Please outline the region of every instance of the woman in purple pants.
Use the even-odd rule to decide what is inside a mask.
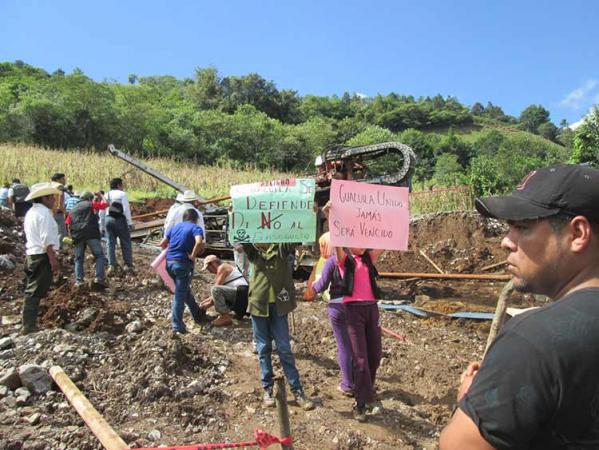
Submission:
[[[342,379],[338,389],[345,395],[349,397],[353,397],[353,379],[352,356],[350,342],[347,330],[347,326],[345,312],[345,306],[343,305],[344,285],[338,269],[336,256],[334,254],[326,260],[320,276],[308,289],[317,292],[322,292],[329,288],[330,300],[328,304],[328,312],[334,335],[337,345],[337,357]]]

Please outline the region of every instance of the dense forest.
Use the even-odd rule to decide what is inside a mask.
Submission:
[[[574,134],[563,120],[559,127],[551,122],[548,111],[542,105],[530,105],[517,117],[506,115],[498,105],[477,103],[469,107],[453,97],[417,97],[393,93],[367,98],[361,95],[345,93],[341,96],[301,96],[291,89],[282,89],[257,74],[222,77],[215,68],[198,68],[193,77],[180,80],[170,76],[129,77],[128,85],[110,81],[95,82],[78,69],[69,74],[59,69],[51,73],[16,60],[0,64],[0,142],[27,143],[55,149],[105,149],[108,142],[139,156],[162,156],[191,160],[203,164],[227,164],[240,169],[248,165],[300,172],[309,171],[313,157],[332,144],[356,145],[395,140],[412,146],[419,159],[415,182],[439,185],[471,184],[477,193],[495,193],[507,190],[530,169],[543,164],[570,160],[596,162],[597,128],[590,119]]]

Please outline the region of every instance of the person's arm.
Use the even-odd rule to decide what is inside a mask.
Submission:
[[[204,243],[203,236],[201,235],[196,235],[195,238],[195,244],[192,251],[189,255],[190,260],[195,261],[195,258],[202,252],[204,247]]]
[[[314,281],[310,287],[316,292],[322,292],[328,288],[331,282],[335,267],[336,261],[333,257],[326,260],[326,261],[321,272],[320,277],[315,281]]]
[[[385,250],[381,249],[372,249],[374,250],[370,250],[369,254],[372,262],[375,263],[379,257]]]
[[[127,194],[124,191],[122,194],[122,198],[123,212],[126,218],[128,225],[131,226],[133,225],[132,217],[129,203]]]
[[[166,249],[168,248],[169,240],[166,236],[161,240],[161,241],[159,245],[162,249]]]
[[[233,267],[228,264],[224,263],[222,263],[219,267],[214,281],[214,285],[223,285],[224,281],[227,277],[233,270]]]
[[[10,209],[14,209],[15,205],[14,198],[14,190],[11,188],[9,188],[8,197],[8,204]]]
[[[50,263],[52,272],[55,274],[59,272],[60,270],[60,265],[55,252],[54,249],[53,245],[49,245],[46,247],[46,251]]]
[[[346,256],[345,249],[342,247],[335,247],[334,249],[335,251],[337,262],[340,266],[343,266]]]

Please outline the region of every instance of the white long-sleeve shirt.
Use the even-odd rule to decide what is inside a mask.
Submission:
[[[123,213],[126,218],[128,225],[132,225],[133,224],[131,212],[129,203],[127,195],[124,191],[120,190],[110,190],[107,195],[106,198],[110,206],[113,202],[120,202],[123,207]]]
[[[58,227],[56,222],[50,209],[40,203],[34,203],[25,215],[24,224],[24,229],[26,237],[26,255],[37,255],[46,253],[48,246],[52,245],[54,250],[58,250],[60,246]]]
[[[186,210],[191,209],[195,209],[198,214],[198,218],[197,225],[201,228],[204,233],[204,236],[206,236],[205,226],[203,216],[201,212],[190,203],[176,203],[172,205],[167,214],[164,225],[164,235],[175,225],[183,221],[183,216]]]

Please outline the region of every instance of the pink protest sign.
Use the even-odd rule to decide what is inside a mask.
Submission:
[[[330,199],[331,205],[329,220],[329,227],[331,239],[331,245],[338,247],[348,247],[395,250],[407,250],[409,227],[409,188],[385,186],[369,184],[352,181],[332,180]]]

